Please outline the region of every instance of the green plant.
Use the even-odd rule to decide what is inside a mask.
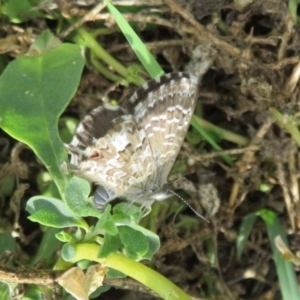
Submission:
[[[165,299],[191,299],[183,291],[156,272],[139,263],[143,259],[151,259],[160,246],[160,242],[158,236],[137,224],[143,215],[141,209],[130,204],[124,203],[115,206],[111,212],[111,205],[107,206],[105,212],[101,213],[95,209],[89,197],[90,191],[90,185],[85,181],[76,177],[72,178],[63,171],[64,164],[68,160],[66,151],[60,136],[57,125],[60,117],[76,91],[84,65],[84,59],[79,46],[70,44],[60,44],[49,31],[45,31],[34,43],[29,52],[30,56],[21,56],[8,65],[0,79],[0,127],[16,139],[28,145],[45,165],[55,184],[51,189],[51,196],[42,195],[33,197],[28,200],[26,209],[30,214],[29,220],[39,223],[47,228],[37,254],[29,265],[33,265],[52,256],[58,245],[54,237],[64,243],[61,258],[55,263],[54,270],[66,270],[75,264],[79,264],[86,260],[85,268],[93,262],[99,262],[111,270],[107,273],[115,277],[121,277],[127,275],[140,281]],[[135,49],[142,47],[143,55],[140,59],[153,78],[164,73],[150,53],[130,28],[125,26],[129,35],[133,35]],[[84,28],[80,28],[75,39],[90,47],[92,52],[98,53],[98,47]],[[120,73],[126,76],[123,81],[127,80],[139,84],[143,81],[139,75],[116,64],[120,68]],[[95,225],[91,226],[85,221],[84,217],[93,217]],[[107,6],[115,14],[119,14],[108,1]],[[76,297],[77,292],[63,285],[68,291]],[[60,231],[65,228],[73,228],[73,231]],[[88,295],[92,290],[85,290]],[[112,273],[112,269],[119,271]]]
[[[240,228],[240,232],[236,241],[238,258],[240,258],[245,245],[253,227],[257,217],[261,217],[265,223],[267,228],[268,234],[272,249],[273,255],[278,277],[279,277],[280,288],[283,299],[299,299],[300,297],[297,280],[293,266],[291,262],[285,260],[275,243],[275,239],[278,235],[287,245],[287,240],[285,232],[276,215],[272,211],[265,209],[250,214],[244,218]]]

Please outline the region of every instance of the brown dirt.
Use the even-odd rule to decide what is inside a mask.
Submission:
[[[183,147],[176,166],[183,162],[185,179],[177,177],[177,189],[186,190],[182,194],[197,211],[202,212],[199,197],[209,213],[216,208],[217,213],[210,217],[211,225],[199,220],[188,208],[178,214],[169,210],[169,204],[182,206],[177,199],[170,200],[161,207],[153,228],[161,237],[162,247],[150,265],[197,299],[212,292],[211,299],[281,299],[271,248],[265,225],[260,219],[256,222],[240,261],[236,255],[236,241],[242,220],[248,214],[263,208],[269,209],[276,213],[286,231],[293,253],[299,249],[299,190],[298,181],[300,164],[297,141],[284,125],[287,121],[298,124],[300,63],[298,53],[299,29],[287,7],[287,0],[250,0],[244,7],[241,1],[220,0],[216,1],[198,0],[176,4],[171,0],[166,0],[166,4],[159,1],[127,17],[138,21],[136,31],[150,49],[166,72],[185,70],[203,77],[200,92],[197,114],[210,123],[239,136],[235,138],[218,136],[218,143],[234,161],[234,165],[228,165],[206,141],[193,132]],[[36,180],[39,166],[31,150],[18,144],[0,130],[1,144],[1,171],[7,174],[14,173],[21,185],[15,186],[14,195],[2,195],[0,204],[2,228],[9,231],[18,231],[19,261],[25,261],[35,252],[40,240],[40,230],[27,220],[24,206],[29,197],[38,194]],[[56,30],[59,21],[55,20],[35,19],[16,25],[4,22],[0,35],[6,41],[0,50],[9,59],[24,53],[37,35],[47,28]],[[111,82],[100,75],[86,68],[79,90],[67,112],[81,116],[97,105],[99,98],[98,94],[111,89]],[[113,31],[98,38],[102,46],[124,64],[128,65],[136,61],[136,57],[111,19],[106,19],[108,25]],[[38,9],[68,19],[72,16],[83,16],[94,6],[81,6],[65,1],[56,1],[58,7],[55,11],[48,7]],[[156,299],[152,296],[139,292],[126,292],[112,289],[100,299]],[[125,98],[130,92],[118,86],[109,96],[119,99]],[[149,8],[156,7],[156,18],[152,17],[153,27],[149,29],[143,21],[150,13]],[[18,209],[8,204],[14,198],[20,200]],[[89,21],[85,25],[96,30],[98,21]],[[17,174],[10,168],[11,161],[17,168]],[[280,112],[284,120],[276,119],[276,112]],[[130,280],[125,284],[135,289],[135,285]],[[217,260],[212,260],[211,253],[217,254]],[[269,192],[263,192],[263,186],[268,186]],[[151,213],[144,222],[149,225]],[[117,283],[109,282],[114,286],[119,287]]]

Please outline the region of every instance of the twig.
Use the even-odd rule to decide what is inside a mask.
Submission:
[[[219,39],[209,32],[206,28],[196,21],[193,15],[187,11],[185,10],[173,0],[165,0],[166,4],[170,7],[172,13],[177,13],[189,23],[198,31],[199,36],[208,38],[209,40],[215,44],[218,48],[227,52],[233,56],[239,56],[241,52],[238,48],[234,47],[226,42],[222,40]]]
[[[278,178],[279,183],[281,186],[283,193],[286,206],[291,224],[291,226],[294,232],[295,232],[295,211],[294,211],[291,199],[289,192],[287,183],[285,178],[284,171],[283,163],[281,162],[279,158],[278,158],[276,162]]]
[[[251,150],[252,151],[247,151],[239,161],[237,164],[239,168],[239,174],[245,174],[246,171],[249,166],[254,159],[255,151]],[[249,145],[249,147],[251,146],[255,146],[262,138],[267,132],[274,122],[273,118],[269,118],[259,129]],[[229,200],[229,207],[232,207],[231,208],[235,206],[236,198],[238,194],[240,186],[240,183],[236,182],[235,182],[232,188],[231,194]],[[241,200],[237,202],[241,204]]]
[[[60,38],[64,38],[77,28],[79,27],[86,22],[92,20],[94,20],[96,15],[106,7],[106,5],[105,1],[101,1],[101,3],[96,6],[85,15],[79,20],[73,24],[67,29],[60,34]]]
[[[227,150],[215,152],[204,154],[199,155],[199,158],[195,159],[198,161],[202,161],[205,159],[209,159],[220,156],[225,155],[232,155],[241,154],[250,151],[255,151],[259,150],[260,147],[258,146],[250,146],[248,147],[240,148]]]

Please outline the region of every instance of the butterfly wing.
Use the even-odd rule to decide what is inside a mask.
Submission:
[[[127,197],[141,203],[148,208],[155,199],[162,199],[166,196],[161,193],[161,187],[166,183],[167,177],[175,161],[186,133],[196,105],[198,81],[194,76],[180,72],[166,75],[158,79],[149,81],[135,92],[129,100],[131,107],[131,114],[121,107],[108,105],[97,108],[84,118],[78,127],[74,137],[70,144],[66,145],[71,155],[70,163],[75,174],[99,185],[95,195],[95,204],[97,208],[102,209],[106,203],[118,197]]]
[[[132,115],[130,115],[123,109],[117,106],[106,105],[95,109],[88,115],[83,120],[78,127],[71,143],[67,147],[71,154],[71,158],[70,163],[75,174],[99,185],[95,199],[95,204],[98,208],[102,208],[106,203],[117,197],[121,196],[125,197],[128,192],[132,193],[132,187],[142,189],[144,180],[156,171],[150,147],[146,139],[145,132],[139,129]]]
[[[148,82],[136,91],[132,96],[129,101],[131,103],[135,122],[144,130],[147,136],[157,170],[155,176],[155,185],[160,187],[166,183],[168,175],[174,163],[186,134],[197,102],[198,79],[190,74],[178,72],[169,74]]]

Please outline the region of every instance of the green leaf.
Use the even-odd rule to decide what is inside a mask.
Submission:
[[[72,235],[64,231],[61,231],[59,232],[55,235],[57,239],[61,242],[67,243],[66,242],[76,241],[75,240]]]
[[[149,242],[147,238],[139,231],[135,230],[128,226],[118,226],[119,233],[120,239],[125,248],[125,252],[127,253],[127,256],[136,260],[139,260],[144,258],[143,256],[148,252],[149,244]]]
[[[133,230],[138,231],[148,240],[148,248],[147,252],[143,254],[143,258],[141,259],[146,259],[151,260],[156,252],[159,250],[160,246],[160,241],[159,236],[154,233],[151,231],[137,224],[131,223],[132,224],[128,224],[127,226],[132,228]]]
[[[52,34],[50,30],[45,30],[34,42],[30,47],[29,52],[28,50],[28,55],[33,56],[48,52],[53,49],[61,45],[62,44],[60,40],[55,36]]]
[[[143,214],[142,213],[141,209],[130,203],[124,202],[118,204],[113,207],[113,218],[115,222],[119,222],[123,224],[126,224],[128,219],[128,222],[132,222],[137,223],[141,220]]]
[[[38,251],[30,262],[28,266],[33,266],[37,264],[39,262],[43,261],[43,265],[45,266],[45,261],[48,260],[53,259],[53,256],[60,246],[60,243],[58,239],[57,241],[56,234],[59,230],[60,229],[55,228],[51,228],[47,227],[43,235],[42,241],[39,245],[39,247]]]
[[[79,122],[79,120],[74,118],[68,117],[61,117],[59,120],[60,136],[63,142],[66,143],[70,143],[78,126]]]
[[[222,149],[216,142],[213,135],[209,134],[209,130],[202,128],[201,123],[201,119],[198,117],[194,115],[191,120],[191,124],[200,134],[208,143],[212,145],[213,148],[218,151],[222,151]],[[234,163],[230,156],[226,155],[222,155],[223,160],[229,165],[234,167]]]
[[[9,0],[7,4],[3,6],[2,13],[8,16],[13,23],[20,23],[30,18],[40,17],[43,15],[37,10],[31,9],[33,8],[41,2],[41,0]]]
[[[38,188],[41,194],[44,196],[55,198],[61,198],[60,193],[57,187],[57,186],[53,180],[53,179],[48,171],[44,169],[41,169],[37,177],[37,182]]]
[[[90,192],[90,184],[85,180],[77,177],[73,177],[68,183],[66,187],[64,192],[64,196],[66,203],[70,209],[76,216],[85,217],[90,216],[94,216],[99,218],[100,214],[99,210],[96,209],[91,201],[89,201],[88,196]]]
[[[67,155],[63,144],[60,139],[57,126],[59,117],[64,110],[77,89],[84,63],[79,47],[75,45],[64,44],[44,54],[34,57],[29,57],[23,56],[16,59],[9,64],[0,78],[0,127],[14,138],[30,146],[48,169],[62,194],[66,181],[66,177],[60,170],[62,163],[67,160]]]
[[[0,282],[0,299],[7,300],[9,300],[13,298],[13,290],[8,283],[2,282]]]
[[[265,221],[272,249],[274,259],[277,273],[278,275],[281,293],[284,300],[300,299],[300,293],[298,287],[298,283],[294,268],[291,262],[285,261],[280,252],[277,248],[275,242],[275,238],[279,235],[286,245],[288,245],[287,239],[285,231],[277,217],[272,211],[265,209],[260,210],[256,213]]]
[[[116,252],[121,248],[122,244],[119,236],[117,235],[111,235],[106,233],[104,238],[104,242],[101,248],[100,249],[98,256],[98,258],[104,258],[115,252]]]
[[[288,9],[293,19],[294,24],[297,24],[298,13],[297,13],[299,1],[297,0],[289,0],[288,3]]]
[[[122,202],[124,203],[117,204],[113,209],[113,219],[115,224],[117,224],[119,232],[120,232],[120,227],[124,226],[132,228],[127,231],[129,232],[133,232],[138,236],[136,237],[143,236],[141,240],[133,241],[130,242],[135,243],[139,243],[139,242],[143,243],[144,239],[147,240],[145,248],[141,248],[141,252],[139,249],[137,255],[131,253],[137,251],[135,250],[131,251],[131,249],[129,246],[128,254],[136,259],[147,259],[151,260],[153,256],[158,250],[160,247],[160,241],[158,236],[152,232],[137,224],[140,220],[142,216],[142,212],[140,208],[135,206],[130,203]],[[124,245],[127,249],[127,244],[126,238],[124,238],[125,242]],[[136,233],[140,231],[140,234]],[[146,248],[146,252],[142,252],[145,250]]]
[[[164,72],[156,60],[148,49],[128,23],[123,17],[121,13],[113,6],[109,0],[105,0],[106,4],[109,10],[115,19],[119,27],[126,38],[131,47],[145,68],[152,78],[155,78],[163,75]]]
[[[67,243],[63,245],[61,252],[62,257],[66,262],[71,261],[76,255],[76,247],[71,243]]]
[[[33,221],[38,222],[41,224],[57,228],[62,228],[74,226],[84,228],[88,228],[88,226],[83,219],[79,218],[74,215],[63,201],[53,198],[41,196],[36,196],[29,199],[26,206],[26,210],[32,215],[27,218]]]
[[[15,184],[15,177],[14,175],[10,175],[7,177],[2,177],[0,183],[0,195],[4,196],[8,196],[12,194],[14,190]]]
[[[267,227],[268,234],[271,245],[276,268],[279,280],[280,288],[281,293],[284,300],[294,300],[300,299],[300,294],[298,288],[298,284],[296,275],[293,266],[290,262],[285,261],[280,252],[277,248],[275,242],[275,237],[280,236],[284,243],[288,245],[286,234],[284,229],[280,223],[276,215],[272,211],[265,209],[263,209],[248,215],[244,220],[241,227],[237,243],[239,257],[252,228],[257,216],[260,216],[264,221]]]
[[[6,251],[14,252],[16,247],[16,243],[14,238],[13,238],[11,233],[0,233],[0,256]]]
[[[109,278],[126,278],[127,276],[127,275],[119,271],[112,268],[108,268],[107,273],[106,271],[106,276]]]
[[[111,286],[107,285],[104,285],[100,287],[89,296],[90,299],[98,299],[101,294],[105,293],[111,289]]]
[[[104,212],[100,217],[98,222],[95,227],[95,231],[101,232],[105,231],[108,234],[112,235],[116,235],[118,234],[118,230],[112,216],[110,212],[111,208],[111,205],[107,205]]]
[[[236,242],[237,250],[237,255],[238,259],[240,259],[246,243],[252,230],[252,229],[257,218],[257,217],[256,213],[252,213],[248,215],[243,219],[239,232]]]

